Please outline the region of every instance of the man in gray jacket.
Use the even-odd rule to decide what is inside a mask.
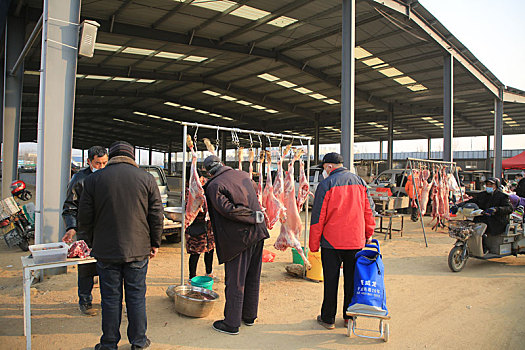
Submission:
[[[104,168],[108,161],[108,154],[106,148],[99,146],[93,146],[88,151],[88,167],[80,171],[74,175],[68,185],[66,199],[63,205],[62,215],[66,228],[66,232],[61,241],[67,243],[73,243],[73,237],[77,234],[77,222],[79,202],[83,191],[84,181],[88,176],[95,172]],[[92,306],[92,291],[94,283],[94,276],[97,275],[95,263],[78,265],[78,286],[79,308],[82,313],[89,316],[93,316],[97,315],[97,311]]]
[[[89,176],[84,183],[84,190],[80,201],[79,216],[79,227],[82,232],[82,237],[92,249],[91,255],[97,259],[97,270],[99,275],[102,303],[102,326],[103,334],[95,349],[106,350],[116,349],[120,339],[120,326],[122,311],[123,285],[125,290],[128,325],[127,335],[132,349],[141,349],[149,347],[150,341],[146,336],[147,323],[146,306],[146,277],[149,259],[155,257],[160,245],[163,226],[163,209],[159,189],[153,176],[138,167],[134,160],[134,147],[123,141],[117,141],[111,145],[109,152],[109,161],[105,169]]]
[[[205,169],[213,176],[204,186],[209,213],[215,237],[217,255],[220,264],[225,263],[225,292],[226,302],[224,312],[225,319],[214,322],[213,328],[220,332],[233,335],[238,334],[241,320],[248,326],[253,325],[257,317],[261,268],[264,239],[269,238],[262,211],[255,190],[255,184],[246,172],[235,170],[222,164],[217,156],[208,156],[204,162]]]

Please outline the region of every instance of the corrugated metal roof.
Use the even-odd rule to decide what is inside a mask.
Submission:
[[[293,132],[315,136],[315,120],[319,122],[321,143],[338,142],[340,138],[341,0],[254,0],[235,5],[236,11],[248,6],[268,13],[267,17],[255,20],[224,12],[204,8],[209,2],[184,3],[170,0],[146,0],[136,1],[106,0],[83,3],[81,17],[97,20],[101,24],[97,42],[119,46],[118,51],[96,50],[94,59],[79,58],[78,67],[74,145],[85,148],[94,143],[109,144],[117,136],[124,135],[135,144],[160,150],[177,149],[181,144],[180,125],[169,120],[198,122],[282,132]],[[444,50],[411,19],[372,0],[357,0],[356,9],[357,14],[356,43],[363,51],[356,63],[356,141],[385,140],[387,136],[386,126],[388,105],[392,103],[395,114],[395,139],[442,138],[442,63]],[[461,63],[454,66],[455,111],[454,136],[478,136],[492,133],[494,122],[492,112],[494,103],[493,95]],[[38,84],[39,50],[38,44],[31,52],[25,66],[22,131],[22,141],[36,139],[36,125]],[[422,6],[411,1],[413,10],[456,48],[492,82],[501,84],[485,67]],[[525,105],[505,102],[505,114],[518,124],[504,123],[504,134],[525,133]],[[41,0],[27,0],[27,14],[34,22],[41,15]],[[282,28],[271,24],[277,15],[298,20]],[[273,82],[260,78],[265,72],[278,78]],[[94,133],[89,129],[94,122],[105,132]],[[173,102],[190,108],[172,107],[164,102]],[[215,91],[219,96],[204,94],[205,89]],[[432,116],[433,123],[421,118]],[[214,132],[202,135],[214,138]],[[165,120],[152,118],[147,115],[159,116]]]

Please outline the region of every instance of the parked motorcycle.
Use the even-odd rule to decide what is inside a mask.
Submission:
[[[449,233],[450,237],[455,238],[456,242],[448,256],[448,264],[450,269],[454,272],[460,272],[464,267],[469,257],[486,260],[504,257],[510,255],[525,254],[525,240],[523,220],[517,220],[513,219],[507,226],[505,232],[499,235],[484,235],[488,225],[484,223],[474,222],[474,217],[486,214],[476,204],[468,203],[458,211],[457,216],[460,220],[450,220]],[[485,240],[485,246],[489,251],[484,251],[483,244],[483,240]]]
[[[0,201],[0,230],[3,234],[3,237],[8,247],[18,246],[23,251],[29,251],[29,240],[34,238],[34,207],[33,203],[21,206],[15,201],[15,197],[25,201],[31,199],[31,192],[26,189],[26,184],[19,180],[12,183],[11,188],[11,192],[12,196],[4,199]]]

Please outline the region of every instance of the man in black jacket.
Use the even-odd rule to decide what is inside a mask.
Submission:
[[[269,236],[264,220],[264,215],[261,209],[255,190],[255,184],[246,172],[235,170],[222,164],[217,156],[208,156],[204,162],[204,166],[212,177],[204,186],[209,213],[215,237],[217,255],[220,264],[225,263],[225,294],[226,300],[224,312],[224,320],[215,321],[212,326],[217,331],[233,335],[238,334],[241,320],[248,326],[253,325],[257,317],[259,294],[260,278],[262,263],[263,243]]]
[[[124,286],[128,321],[127,335],[132,349],[141,349],[150,346],[150,340],[146,337],[147,321],[145,297],[146,291],[146,277],[149,258],[155,257],[161,242],[163,223],[163,209],[159,189],[153,176],[139,168],[134,159],[134,147],[123,141],[117,141],[111,145],[109,152],[109,161],[106,168],[88,177],[84,182],[84,190],[80,201],[79,216],[79,228],[83,238],[92,249],[91,255],[97,259],[97,270],[99,275],[102,304],[102,326],[103,334],[95,349],[116,349],[120,338],[120,324],[122,312],[122,286]]]
[[[522,198],[525,197],[525,172],[522,172],[521,174],[521,178],[519,181],[515,192],[517,196],[522,197]]]
[[[513,209],[508,196],[500,190],[500,184],[499,179],[491,177],[487,179],[485,183],[486,187],[486,191],[481,192],[465,203],[473,203],[477,204],[479,208],[484,210],[485,214],[475,218],[475,222],[482,222],[488,225],[485,233],[488,235],[499,235],[504,232],[509,222],[509,215],[512,213]]]
[[[105,167],[108,161],[108,156],[107,151],[104,147],[98,146],[93,146],[88,151],[88,167],[80,171],[74,175],[68,185],[66,199],[63,206],[62,216],[66,227],[66,232],[61,241],[68,243],[73,242],[73,238],[77,232],[77,222],[79,202],[83,191],[84,181],[87,176]],[[92,306],[92,291],[94,283],[94,276],[97,275],[95,263],[78,265],[78,287],[79,307],[81,312],[86,315],[93,316],[97,315],[97,311]]]

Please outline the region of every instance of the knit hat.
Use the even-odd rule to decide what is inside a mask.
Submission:
[[[110,159],[116,156],[125,156],[135,160],[135,149],[132,145],[125,141],[116,141],[110,146],[109,151],[109,159]]]

